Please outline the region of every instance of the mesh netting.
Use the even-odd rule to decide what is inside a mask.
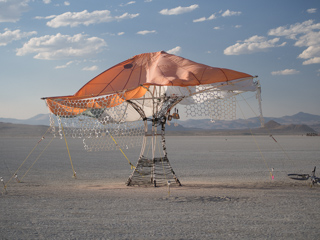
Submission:
[[[85,149],[89,151],[112,150],[120,147],[124,149],[140,146],[146,131],[143,119],[165,119],[173,108],[178,104],[185,105],[186,116],[195,118],[207,116],[211,118],[211,121],[220,120],[232,120],[236,119],[236,96],[239,92],[226,89],[222,90],[211,85],[203,85],[185,88],[181,87],[149,87],[148,91],[141,97],[136,99],[126,101],[126,93],[120,94],[119,93],[100,97],[83,99],[67,98],[55,98],[47,99],[47,104],[51,113],[50,122],[53,134],[62,138],[66,137],[79,138],[83,139]],[[224,87],[232,88],[235,85],[229,85]]]
[[[217,90],[205,92],[200,92],[205,89],[203,86],[199,86],[199,93],[194,96],[193,97],[194,104],[187,105],[185,106],[186,112],[187,117],[196,117],[209,116],[212,121],[217,120],[232,120],[236,119],[236,97],[233,95],[227,96],[225,92]]]
[[[144,125],[142,121],[125,121],[128,114],[128,104],[124,103],[118,105],[114,102],[115,107],[107,108],[102,106],[107,100],[110,104],[111,99],[104,97],[90,102],[85,100],[77,100],[68,103],[74,107],[67,111],[65,107],[66,104],[62,105],[61,102],[57,102],[51,101],[49,107],[54,114],[50,113],[50,123],[52,132],[55,136],[66,137],[79,138],[83,139],[84,146],[87,151],[92,151],[113,150],[119,147],[126,149],[138,146],[141,146],[142,138],[144,135]],[[119,98],[118,103],[123,102]],[[87,106],[95,107],[94,109]]]
[[[134,147],[141,146],[142,138],[144,135],[144,125],[142,121],[128,122],[110,123],[106,125],[101,123],[95,119],[89,117],[83,116],[75,118],[63,118],[50,114],[51,120],[51,126],[52,132],[55,136],[59,136],[61,138],[65,137],[79,138],[83,139],[84,148],[88,151],[93,151],[114,150],[119,147],[126,149]]]

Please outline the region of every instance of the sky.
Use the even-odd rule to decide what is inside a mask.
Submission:
[[[227,68],[259,76],[262,92],[262,104],[263,114],[268,117],[280,117],[301,112],[320,115],[320,0],[225,0],[221,1],[195,0],[138,0],[132,1],[102,0],[0,0],[0,81],[1,85],[0,104],[0,118],[9,118],[26,119],[48,111],[42,97],[72,95],[95,76],[116,64],[141,53],[165,51],[209,66]]]

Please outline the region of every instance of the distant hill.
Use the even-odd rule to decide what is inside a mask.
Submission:
[[[264,127],[269,129],[273,129],[281,127],[281,124],[280,124],[273,120],[271,120],[265,124]]]
[[[0,118],[0,122],[7,123],[21,124],[34,125],[45,125],[49,126],[50,124],[50,120],[49,114],[39,114],[31,118],[27,119],[23,119],[5,118]]]
[[[268,131],[273,134],[301,134],[312,133],[316,133],[316,131],[312,128],[304,124],[290,124],[282,125],[272,120],[265,124],[266,125],[262,128],[260,128],[256,131],[258,132],[262,130],[267,131]]]
[[[230,135],[268,135],[272,134],[283,135],[305,135],[308,133],[318,133],[314,129],[304,124],[294,124],[282,125],[272,120],[267,122],[264,127],[253,128],[239,129],[211,129],[189,128],[185,128],[181,126],[176,128],[173,127],[167,128],[167,135],[185,135],[206,136],[210,136],[219,135],[223,136]]]
[[[186,128],[181,125],[175,126],[172,123],[170,126],[166,126],[166,135],[185,136],[191,135],[194,136],[213,136],[242,135],[267,135],[271,134],[284,135],[305,135],[308,133],[316,133],[313,129],[306,125],[302,124],[295,124],[283,125],[276,122],[272,120],[265,124],[265,127],[261,128],[243,129],[212,129],[190,128]],[[4,123],[0,122],[0,137],[40,137],[48,130],[48,126],[40,125],[15,124],[9,123]]]
[[[176,132],[179,131],[189,131],[210,130],[236,130],[253,129],[261,127],[260,120],[257,116],[256,118],[242,119],[238,119],[230,121],[224,120],[218,120],[214,122],[211,122],[210,119],[195,119],[181,120],[177,121],[180,127],[174,127],[174,123],[171,121],[171,126],[167,126],[167,130]],[[291,128],[299,128],[298,125],[307,125],[315,131],[320,133],[320,116],[301,112],[291,116],[285,116],[280,118],[264,117],[265,122],[271,124],[289,125],[292,124]],[[40,114],[31,118],[23,120],[8,118],[0,118],[0,122],[7,123],[49,126],[49,114]],[[274,121],[275,123],[271,122],[269,121]],[[283,126],[279,128],[284,128]],[[273,129],[275,127],[270,127]]]
[[[291,116],[285,116],[281,118],[274,118],[272,119],[282,124],[305,124],[309,125],[318,124],[320,123],[320,116],[316,115],[309,114],[307,113],[300,112],[296,114]]]
[[[179,125],[180,124],[187,128],[191,128],[214,129],[239,129],[258,128],[261,126],[260,119],[257,117],[253,118],[245,119],[239,119],[228,121],[222,120],[218,120],[214,122],[211,122],[210,119],[191,119],[183,121],[179,121]],[[301,112],[291,116],[285,116],[280,118],[264,117],[265,124],[266,123],[272,120],[280,124],[286,125],[291,124],[304,124],[319,130],[316,131],[320,131],[319,127],[320,123],[320,115],[314,115]]]

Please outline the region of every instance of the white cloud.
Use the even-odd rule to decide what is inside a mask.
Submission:
[[[29,10],[29,4],[28,6],[29,0],[9,0],[11,1],[5,0],[0,0],[0,23],[3,22],[18,22],[23,12],[25,12]]]
[[[309,8],[311,9],[307,9],[307,12],[311,14],[314,13],[316,13],[317,9],[318,8]]]
[[[188,7],[182,7],[180,6],[175,8],[169,9],[164,9],[159,12],[160,14],[165,15],[177,15],[182,14],[193,11],[194,10],[198,8],[200,6],[196,4],[195,4],[193,5],[192,5]]]
[[[241,28],[243,26],[241,25],[236,25],[233,27],[237,28]]]
[[[46,19],[51,19],[56,17],[56,15],[51,15],[49,16],[43,17],[41,16],[37,16],[33,18],[35,19],[39,19],[37,20]]]
[[[36,31],[28,32],[21,32],[19,29],[17,30],[12,31],[6,28],[4,33],[0,33],[0,46],[5,46],[13,41],[15,41],[19,40],[23,38],[26,38],[33,35],[37,34],[37,32]]]
[[[230,11],[229,9],[225,11],[222,15],[222,17],[235,16],[237,16],[241,14],[241,12],[239,11],[235,12],[237,11]]]
[[[306,33],[299,37],[295,44],[295,46],[301,47],[316,46],[320,46],[320,31],[316,32],[317,31],[310,31]]]
[[[70,4],[70,2],[66,1],[64,3],[65,6],[69,6]]]
[[[31,39],[20,48],[16,50],[16,56],[23,56],[29,54],[35,54],[33,58],[37,59],[54,60],[59,59],[82,58],[92,56],[102,51],[106,45],[107,45],[103,39],[96,37],[87,37],[87,35],[77,34],[73,36],[65,35],[59,33],[55,35],[47,35],[40,37]]]
[[[296,40],[297,39],[297,35],[310,33],[309,32],[311,31],[320,29],[320,23],[314,24],[314,22],[313,20],[309,20],[302,23],[298,23],[288,26],[290,27],[284,26],[269,30],[268,35],[278,36],[282,36],[287,37],[287,38]]]
[[[134,1],[130,1],[130,2],[123,4],[123,3],[119,5],[122,7],[133,4],[137,3]]]
[[[319,57],[320,55],[320,45],[311,46],[309,47],[301,53],[298,57],[303,59],[307,59],[315,57]]]
[[[292,69],[284,69],[286,70],[274,71],[270,73],[273,75],[292,75],[300,73],[298,70]]]
[[[126,33],[124,32],[120,32],[116,34],[119,36],[124,35]]]
[[[193,20],[193,22],[201,22],[215,19],[219,17],[220,17],[237,16],[241,14],[241,12],[240,11],[236,12],[237,11],[230,11],[229,9],[224,12],[221,10],[217,13],[215,13],[211,15],[208,17],[209,18],[203,17]],[[238,24],[237,26],[239,26]]]
[[[101,23],[106,22],[118,21],[126,19],[131,19],[139,16],[139,14],[131,14],[125,13],[120,16],[111,16],[111,11],[107,10],[94,11],[90,13],[86,10],[85,10],[81,12],[66,12],[60,15],[54,17],[51,21],[47,22],[48,27],[56,28],[66,26],[75,27],[79,25],[83,25],[87,26],[93,24]]]
[[[56,66],[55,69],[59,69],[66,68],[75,61],[70,61],[68,62],[64,65]]]
[[[280,39],[276,38],[268,40],[266,37],[260,36],[255,35],[243,41],[239,41],[239,42],[225,49],[224,52],[225,55],[233,55],[250,54],[252,53],[265,51],[270,48],[278,47],[282,47],[287,43],[285,42],[278,44],[278,43]]]
[[[88,71],[94,71],[98,69],[98,66],[94,65],[94,66],[89,67],[85,67],[81,70]]]
[[[215,30],[220,30],[222,28],[218,26],[217,26],[212,28]]]
[[[167,53],[171,54],[178,55],[181,53],[181,47],[179,46],[176,47],[167,51]]]
[[[313,57],[315,58],[311,58],[303,62],[303,65],[315,64],[319,64],[320,62],[320,57]]]
[[[144,35],[154,33],[158,33],[154,30],[150,30],[152,31],[146,30],[141,31],[137,32],[137,34]]]
[[[206,17],[202,17],[198,19],[193,20],[193,22],[201,22],[211,20],[216,19],[216,15],[214,14],[210,15],[207,19]]]
[[[43,0],[43,3],[46,4],[50,4],[51,2],[51,0]]]
[[[206,19],[208,20],[212,20],[217,18],[215,14],[211,14],[213,15],[209,16],[210,17]]]
[[[202,22],[207,20],[205,19],[207,18],[204,17],[200,18],[193,20],[193,22]]]
[[[276,36],[282,36],[290,39],[295,40],[294,46],[301,47],[307,47],[297,58],[308,59],[303,62],[303,65],[313,64],[320,63],[319,58],[320,60],[320,23],[316,23],[315,24],[313,20],[309,20],[304,22],[294,24],[289,26],[282,26],[275,29],[271,29],[268,34]]]

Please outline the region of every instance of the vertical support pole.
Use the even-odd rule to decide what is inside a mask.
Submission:
[[[147,137],[148,127],[147,121],[145,118],[144,123],[144,127],[145,133],[143,137],[142,145],[140,155],[140,157],[143,156],[145,150]]]
[[[166,146],[165,135],[165,127],[166,119],[165,117],[161,119],[161,130],[162,146],[164,155],[164,159],[166,160],[172,174],[173,174],[173,178],[174,178],[176,183],[180,186],[181,186],[181,184],[179,180],[176,176],[174,171],[171,166],[167,156]]]
[[[153,118],[152,123],[152,155],[152,160],[151,177],[151,183],[155,185],[153,186],[156,187],[156,181],[155,168],[156,162],[155,155],[156,147],[157,129],[157,119]]]
[[[261,100],[262,102],[261,97],[261,87],[259,81],[257,81],[256,96],[256,97],[258,101],[259,107],[260,119],[261,127],[265,127],[263,126],[265,125],[262,111]]]
[[[164,156],[164,158],[167,158],[166,144],[165,139],[165,130],[166,118],[162,118],[161,121],[161,131],[162,145]]]

